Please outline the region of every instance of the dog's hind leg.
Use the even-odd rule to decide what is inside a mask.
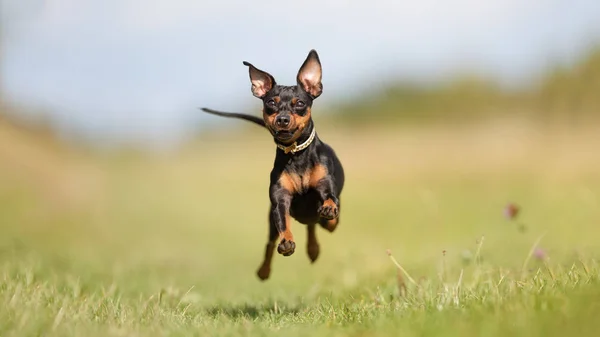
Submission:
[[[276,226],[272,220],[271,215],[269,215],[269,236],[268,241],[265,247],[264,256],[262,264],[257,272],[257,276],[262,280],[268,279],[270,275],[271,269],[272,260],[278,237],[279,233]]]
[[[307,253],[309,257],[310,261],[314,263],[317,259],[319,255],[320,251],[320,247],[316,236],[316,224],[311,224],[307,225]]]

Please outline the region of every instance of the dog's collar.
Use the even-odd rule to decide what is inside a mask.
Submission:
[[[279,149],[283,150],[285,154],[291,153],[294,154],[308,147],[313,141],[315,137],[316,133],[316,131],[314,127],[313,128],[309,137],[305,142],[299,145],[295,142],[289,146],[285,146],[281,144],[277,143],[276,144]]]

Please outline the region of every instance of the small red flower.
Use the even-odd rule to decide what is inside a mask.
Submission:
[[[518,214],[520,209],[519,208],[516,204],[510,203],[504,208],[504,215],[508,220],[512,220],[516,218]]]
[[[536,248],[533,254],[534,257],[539,260],[544,260],[547,258],[547,254],[546,251],[540,248]]]

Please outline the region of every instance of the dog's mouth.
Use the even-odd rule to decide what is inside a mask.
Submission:
[[[279,130],[275,132],[275,137],[277,140],[284,141],[288,141],[292,139],[294,135],[297,130]]]

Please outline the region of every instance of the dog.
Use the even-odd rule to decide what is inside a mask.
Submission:
[[[207,108],[201,108],[205,112],[220,116],[238,118],[252,122],[266,128],[272,135],[277,148],[273,168],[270,174],[269,197],[270,201],[268,241],[265,248],[263,261],[256,275],[263,281],[268,279],[271,273],[271,263],[278,238],[277,252],[285,257],[295,253],[296,245],[292,229],[291,218],[307,226],[307,254],[312,264],[316,261],[321,250],[316,236],[317,224],[331,233],[338,227],[340,216],[340,197],[344,184],[344,171],[340,161],[333,149],[318,137],[311,114],[313,102],[323,92],[321,62],[315,49],[310,51],[297,74],[297,84],[293,86],[278,85],[272,75],[257,68],[247,61],[242,62],[248,67],[252,94],[263,101],[263,119],[248,114],[219,111]]]

